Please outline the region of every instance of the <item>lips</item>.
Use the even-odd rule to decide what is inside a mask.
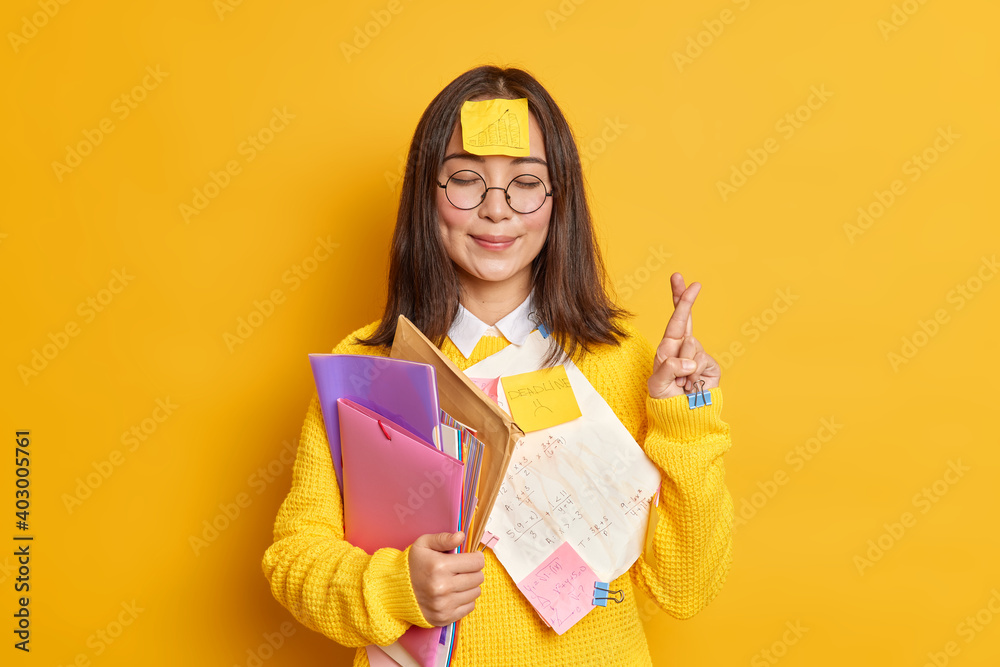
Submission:
[[[472,237],[476,244],[482,248],[491,251],[502,251],[512,247],[518,237],[491,235],[473,236]]]
[[[484,241],[490,243],[500,244],[504,244],[514,240],[516,237],[507,236],[485,235],[473,235],[473,238]]]

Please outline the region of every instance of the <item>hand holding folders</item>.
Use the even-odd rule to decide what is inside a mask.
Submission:
[[[345,540],[371,554],[385,547],[401,550],[432,535],[452,530],[460,524],[464,464],[375,411],[362,406],[348,398],[337,398],[336,405],[340,426],[340,441],[343,463]],[[448,621],[445,627],[426,628],[413,625],[392,646],[382,649],[400,664],[430,667],[447,664],[447,656],[454,641],[456,626]],[[437,608],[448,600],[423,597]],[[439,554],[455,558],[457,554]]]
[[[474,609],[476,599],[480,594],[480,586],[484,580],[483,568],[485,564],[484,554],[479,551],[458,554],[448,553],[459,546],[464,535],[459,532],[428,534],[423,535],[414,542],[409,555],[410,576],[415,595],[425,618],[435,626],[443,626],[461,619]]]
[[[400,317],[391,358],[357,355],[310,355],[333,461],[343,493],[345,539],[369,553],[381,548],[411,549],[409,563],[415,596],[427,621],[445,625],[444,629],[411,626],[395,645],[381,648],[401,665],[445,665],[457,632],[455,621],[472,611],[483,577],[484,556],[476,551],[516,442],[523,434],[505,414],[404,317]],[[462,545],[453,539],[456,531],[464,532]],[[442,553],[456,548],[469,553]]]

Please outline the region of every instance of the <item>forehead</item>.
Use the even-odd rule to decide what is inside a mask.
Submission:
[[[529,111],[529,155],[545,161],[545,147],[544,138],[539,124],[533,112]],[[455,124],[447,146],[445,154],[450,155],[457,153],[466,153],[463,147],[461,123],[459,119]],[[512,156],[499,155],[493,156],[484,156],[492,159],[499,158],[514,160]],[[469,159],[479,160],[480,156],[467,154]]]

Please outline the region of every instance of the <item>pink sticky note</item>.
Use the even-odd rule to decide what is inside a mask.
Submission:
[[[594,608],[593,601],[594,586],[597,576],[568,542],[564,542],[530,574],[516,585],[546,622],[560,635],[562,634]]]
[[[495,378],[469,378],[495,402],[498,400],[497,395],[499,377]]]

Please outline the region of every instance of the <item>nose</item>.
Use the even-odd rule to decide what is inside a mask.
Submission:
[[[509,218],[513,211],[509,205],[506,198],[506,191],[502,188],[494,186],[486,188],[485,198],[478,208],[479,214],[481,218],[488,218],[494,222],[498,222],[503,220]],[[491,195],[491,190],[500,191]]]

